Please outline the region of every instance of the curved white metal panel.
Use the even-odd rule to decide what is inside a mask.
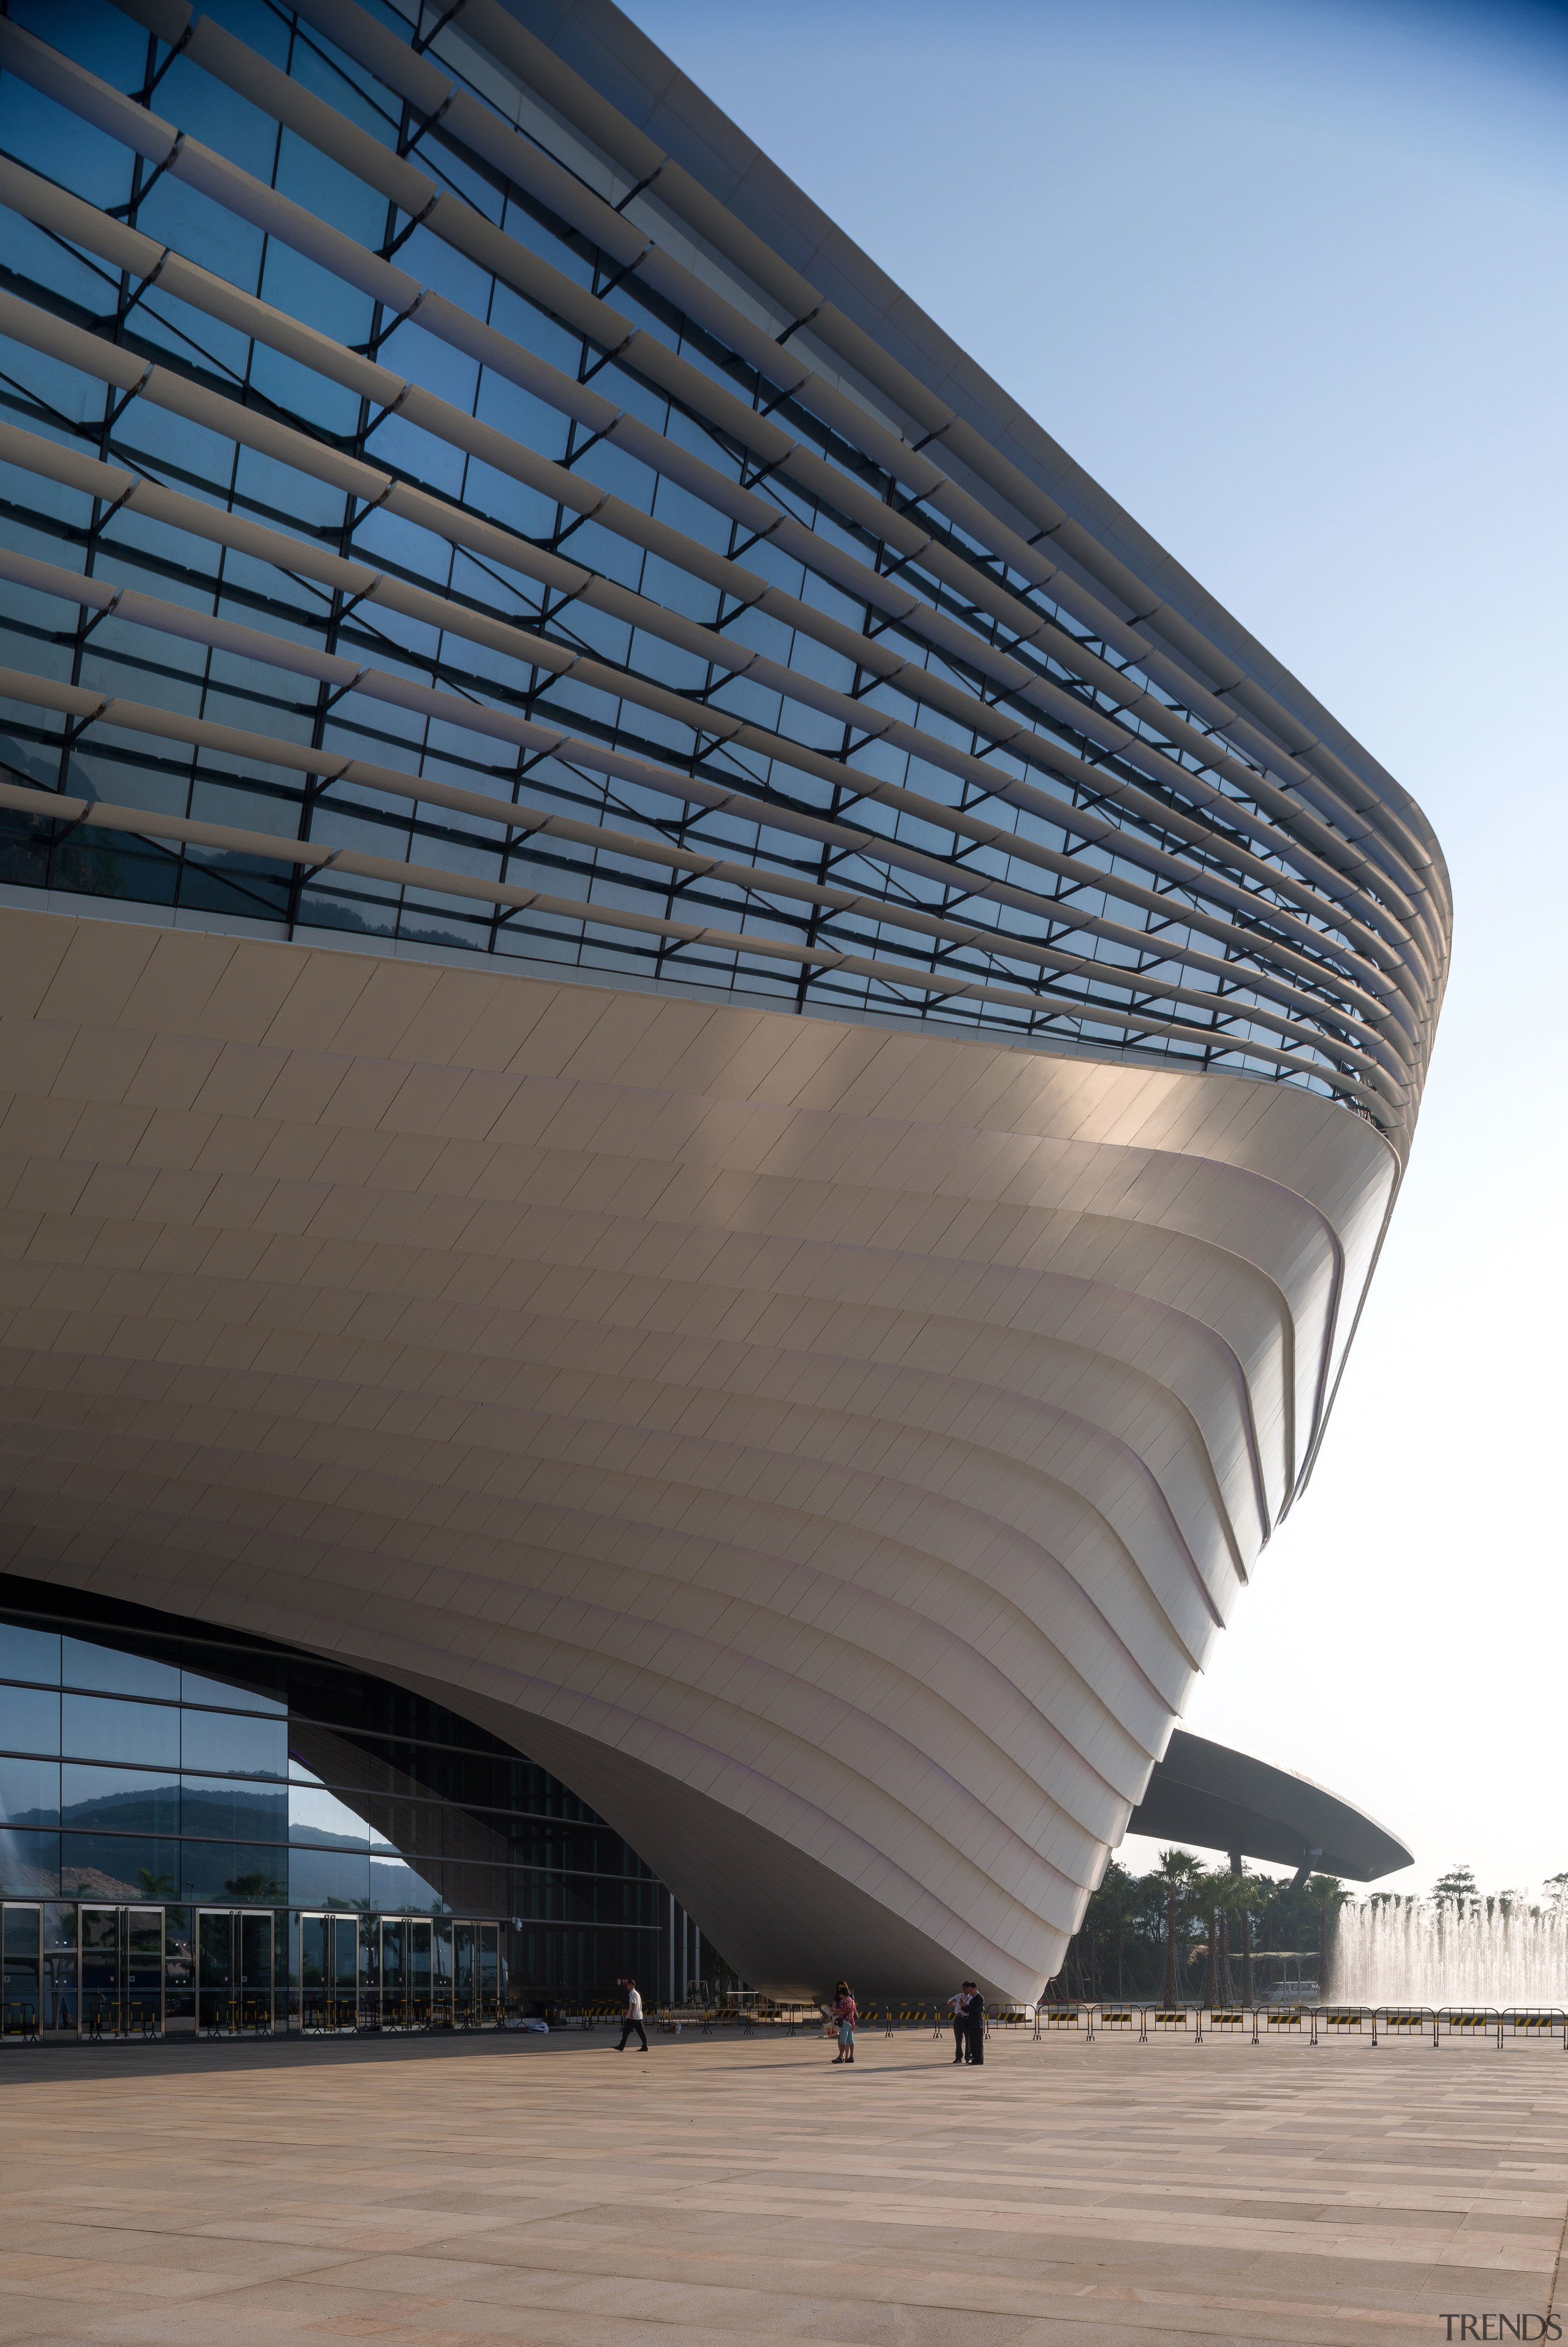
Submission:
[[[436,1694],[558,1771],[638,1847],[752,1980],[800,1986],[852,1960],[867,1988],[927,1990],[944,1959],[1026,1996],[1050,1973],[1317,1430],[1331,1355],[1362,1290],[1396,1178],[1394,1153],[1365,1120],[1304,1092],[1251,1081],[502,974],[9,909],[0,911],[5,1559],[21,1571],[333,1653]]]

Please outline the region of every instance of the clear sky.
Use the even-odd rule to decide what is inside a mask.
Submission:
[[[1404,1837],[1417,1862],[1386,1887],[1414,1891],[1461,1860],[1490,1888],[1531,1887],[1568,1866],[1568,1593],[1563,1513],[1568,1230],[1568,12],[1193,0],[973,0],[938,8],[909,0],[625,0],[634,19],[1363,741],[1424,805],[1445,846],[1458,905],[1452,976],[1413,1160],[1315,1480],[1272,1544],[1193,1699],[1187,1724],[1342,1790]]]

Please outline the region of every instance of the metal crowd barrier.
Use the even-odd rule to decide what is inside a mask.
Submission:
[[[212,2038],[224,2038],[241,2035],[270,2036],[273,2034],[273,1997],[270,1992],[228,1996],[203,1990],[200,1993],[199,2014],[199,2034]],[[142,2034],[149,2035],[155,2034],[149,2027]]]
[[[1358,2041],[1372,2048],[1415,2041],[1437,2050],[1452,2044],[1486,2044],[1500,2051],[1510,2043],[1558,2043],[1568,2054],[1568,2011],[1553,2007],[1281,2005],[1221,2006],[1123,2002],[1120,2004],[1039,2004],[1034,2010],[1034,2039],[1059,2033],[1078,2033],[1087,2044],[1104,2034],[1134,2034],[1142,2044],[1161,2036],[1180,2037],[1195,2045],[1215,2037],[1242,2037],[1254,2045],[1273,2040],[1317,2045]]]
[[[1211,2005],[1197,2002],[1082,2000],[1006,2008],[988,2017],[986,2033],[1031,2027],[1034,2041],[1062,2034],[1091,2045],[1102,2036],[1134,2036],[1141,2044],[1164,2037],[1200,2046],[1207,2037],[1324,2045],[1359,2042],[1373,2050],[1408,2042],[1431,2047],[1481,2044],[1500,2052],[1512,2044],[1553,2044],[1568,2055],[1568,2009],[1544,2006],[1289,2005]],[[521,1999],[491,1994],[460,1998],[447,1991],[415,1994],[362,1986],[355,1994],[303,1992],[299,2001],[300,2029],[305,2036],[520,2026]],[[737,2025],[748,2039],[764,2029],[791,2038],[831,2024],[803,2011],[707,2005],[653,2007],[649,2019],[668,2030],[690,2028],[710,2037],[716,2027]],[[213,2038],[274,2034],[274,2001],[270,1993],[230,1996],[201,1993],[199,2034]],[[82,2033],[90,2042],[159,2037],[160,2017],[157,2004],[106,1997],[82,2015]],[[862,2032],[880,2027],[885,2037],[929,2026],[934,2039],[945,2038],[952,2021],[944,2003],[868,2004],[858,2014]],[[601,2024],[618,2028],[624,2015],[618,2005],[552,2007],[553,2025],[591,2032]],[[32,2000],[12,2000],[0,2006],[0,2036],[40,2042],[38,2009]]]
[[[160,2013],[157,2004],[110,1999],[95,2001],[83,2014],[83,2034],[89,2043],[140,2037],[145,2043],[156,2040],[159,2034]]]

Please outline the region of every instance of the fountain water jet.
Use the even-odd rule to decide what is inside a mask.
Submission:
[[[1412,1901],[1392,1901],[1347,1905],[1339,1913],[1329,1967],[1330,2001],[1368,2005],[1544,2005],[1568,2008],[1568,1914],[1533,1912],[1517,1904],[1462,1911],[1457,1904],[1420,1905]]]

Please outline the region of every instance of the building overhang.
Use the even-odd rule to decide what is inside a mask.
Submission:
[[[1130,1819],[1128,1832],[1367,1882],[1413,1864],[1413,1855],[1391,1832],[1349,1802],[1305,1777],[1181,1729],[1173,1732],[1165,1757],[1153,1769],[1146,1794]]]

